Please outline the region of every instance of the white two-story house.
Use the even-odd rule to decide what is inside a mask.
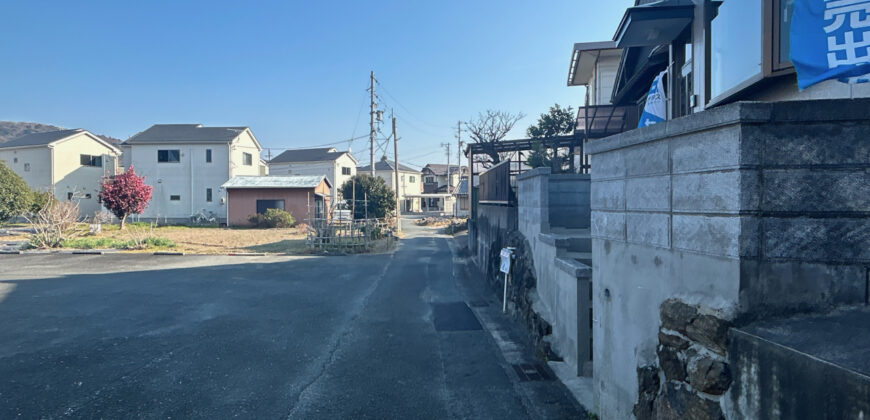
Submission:
[[[421,202],[422,184],[419,171],[399,163],[398,178],[397,180],[394,162],[388,160],[384,157],[375,164],[375,176],[384,180],[387,186],[391,188],[398,196],[401,212],[417,212],[421,211]],[[371,170],[371,165],[357,167],[357,171],[361,174],[370,174]]]
[[[357,161],[349,152],[339,151],[334,147],[324,148],[298,149],[285,151],[268,162],[268,170],[270,175],[308,175],[325,176],[330,184],[334,186],[331,191],[331,203],[338,203],[341,188],[344,183],[357,173]]]
[[[114,175],[121,151],[101,138],[83,129],[73,129],[39,133],[34,133],[17,138],[0,145],[0,160],[23,179],[32,190],[50,192],[59,200],[75,201],[78,205],[80,217],[91,217],[102,208],[98,198],[103,177]]]
[[[219,220],[225,220],[227,211],[225,192],[220,187],[233,176],[246,175],[256,176],[261,174],[260,159],[261,146],[248,127],[205,127],[200,124],[157,124],[131,137],[122,144],[124,167],[134,167],[136,173],[145,177],[145,182],[154,188],[151,200],[141,218],[171,223],[184,223],[197,213],[213,214]]]

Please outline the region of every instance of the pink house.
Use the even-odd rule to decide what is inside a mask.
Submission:
[[[270,208],[275,208],[287,211],[299,222],[305,222],[310,217],[324,217],[330,205],[331,185],[325,176],[235,176],[222,185],[227,194],[227,226],[250,226],[248,220],[249,216],[258,213],[263,213]]]

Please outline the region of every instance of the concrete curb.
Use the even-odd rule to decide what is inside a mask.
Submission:
[[[267,256],[267,254],[265,253],[228,253],[227,256]]]
[[[76,255],[104,255],[105,252],[100,250],[76,250],[71,252],[71,254]]]
[[[173,252],[163,251],[159,251],[157,252],[153,252],[152,256],[153,255],[158,256],[183,256],[186,254],[183,252]]]

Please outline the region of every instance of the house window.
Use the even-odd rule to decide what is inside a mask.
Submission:
[[[762,2],[757,0],[725,0],[717,9],[711,24],[711,46],[710,61],[711,97],[716,97],[761,74],[762,70]]]
[[[68,192],[67,194],[67,198],[68,200],[72,200],[73,198],[73,194],[74,196],[73,192]]]
[[[351,168],[347,167],[342,167],[342,175],[351,175]]]
[[[158,162],[163,163],[175,163],[180,162],[180,149],[171,149],[169,150],[158,150]]]
[[[82,154],[80,157],[80,164],[83,166],[102,167],[102,156],[97,156]]]
[[[206,163],[211,163],[212,161],[212,149],[206,149],[205,154],[205,159]]]
[[[26,172],[30,172],[30,163],[24,163],[24,171]]]
[[[207,188],[206,191],[206,201],[208,202],[212,202],[213,200],[213,193],[212,188]]]
[[[18,158],[16,157],[13,158],[13,163],[18,163]]]
[[[435,178],[432,176],[429,176],[425,177],[425,182],[428,183],[433,183],[435,182]]]
[[[246,166],[252,166],[252,162],[253,162],[252,158],[252,154],[248,153],[243,153],[243,164]]]
[[[416,182],[416,180],[415,176],[409,176],[409,182],[412,183]]]
[[[773,56],[772,71],[783,70],[792,66],[789,56],[790,48],[790,30],[791,18],[794,7],[794,0],[777,0],[773,10],[774,16],[773,20],[774,24],[773,33]]]
[[[179,195],[170,195],[170,201],[179,201],[181,200],[181,196]]]
[[[256,212],[259,214],[265,214],[267,209],[275,209],[284,210],[284,200],[256,200]]]

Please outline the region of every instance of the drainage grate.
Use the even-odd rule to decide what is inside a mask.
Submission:
[[[453,302],[449,303],[432,303],[433,311],[434,324],[436,331],[467,331],[482,330],[481,325],[469,307],[463,302]]]
[[[550,381],[554,380],[554,376],[545,368],[539,364],[514,364],[513,367],[521,382],[532,381]]]
[[[469,302],[469,306],[477,308],[480,308],[489,306],[489,302],[482,300],[476,300],[478,301],[473,301]]]

